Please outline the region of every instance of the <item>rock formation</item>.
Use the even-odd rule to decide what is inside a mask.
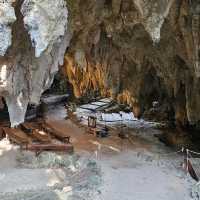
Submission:
[[[70,35],[68,28],[68,11],[64,0],[60,0],[56,1],[52,0],[17,0],[12,3],[2,2],[0,6],[0,55],[0,94],[5,100],[8,108],[11,124],[11,126],[15,126],[24,121],[24,117],[27,109],[27,104],[38,104],[42,93],[51,86],[54,76],[58,70],[58,66],[63,64],[64,53],[69,43]]]
[[[3,3],[4,2],[0,2],[0,55],[3,56],[4,56],[8,48],[11,44],[12,40],[11,27],[12,23],[14,23],[16,19],[14,8],[12,7],[11,3],[7,2]]]
[[[29,32],[33,46],[35,47],[35,53],[36,57],[40,57],[43,52],[48,48],[50,48],[47,50],[51,53],[53,44],[57,43],[61,36],[64,36],[66,28],[68,15],[68,12],[65,6],[65,2],[62,0],[53,1],[45,0],[25,0],[22,6],[21,11],[24,17],[23,20],[24,20],[24,24],[27,29]]]
[[[167,117],[173,119],[180,125],[198,125],[200,121],[200,23],[200,0],[101,0],[97,1],[91,0],[13,0],[13,4],[6,0],[0,4],[0,94],[6,101],[13,127],[23,121],[26,110],[28,104],[37,104],[43,91],[50,87],[55,74],[62,63],[65,51],[65,67],[67,76],[72,86],[76,97],[100,94],[104,96],[111,96],[121,102],[129,104],[137,117],[152,107],[152,101],[158,101]]]
[[[68,77],[74,88],[74,92],[77,97],[85,95],[98,93],[116,98],[118,101],[127,103],[132,106],[134,113],[138,116],[151,107],[153,101],[158,101],[165,107],[164,111],[180,125],[198,125],[200,121],[200,69],[199,65],[200,55],[200,0],[108,0],[96,1],[90,0],[80,1],[82,0],[72,1],[68,0],[70,27],[72,31],[72,37],[70,46],[65,57],[65,64]]]

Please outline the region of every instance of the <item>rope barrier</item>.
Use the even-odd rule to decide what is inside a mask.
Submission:
[[[193,168],[195,164],[196,164],[193,159],[193,155],[192,157],[191,153],[196,155],[200,155],[200,153],[198,152],[187,149],[186,150],[186,169],[188,174],[189,170],[188,168],[190,168],[188,166],[189,164],[189,160],[191,160],[193,164]],[[200,170],[196,167],[195,166],[196,173],[197,171],[197,176],[199,176],[200,174]]]
[[[187,148],[188,152],[198,155],[200,155],[200,153],[198,152],[196,152],[188,149]]]
[[[180,150],[173,152],[164,154],[160,154],[158,155],[164,156],[176,154],[180,153],[184,153],[185,148],[184,150],[183,146]]]
[[[189,168],[189,164],[188,166],[189,160],[189,151],[190,150],[186,149],[186,157],[187,155],[186,160],[186,166],[187,174],[188,176]]]
[[[188,167],[190,164],[190,169],[187,170],[187,174],[189,172],[193,179],[196,179],[194,180],[199,181],[200,175],[199,162],[198,164],[196,159],[195,161],[194,159],[190,153],[189,154],[189,149],[187,152],[187,161],[188,159],[187,164]]]
[[[190,153],[197,154],[195,155],[200,155],[200,152],[197,152],[189,149],[185,149],[183,146],[180,150],[174,152],[163,154],[159,154],[162,155],[172,155],[178,153],[182,153],[186,152],[186,155]]]

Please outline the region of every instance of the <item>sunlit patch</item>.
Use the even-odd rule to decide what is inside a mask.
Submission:
[[[0,87],[6,87],[7,85],[7,79],[6,81],[7,77],[7,65],[3,65],[1,68],[0,73]]]
[[[40,135],[45,135],[47,134],[43,131],[38,131]]]
[[[112,146],[109,146],[109,150],[110,149],[116,152],[121,152],[119,149]]]
[[[63,184],[64,181],[66,177],[65,176],[65,172],[61,169],[47,169],[46,172],[48,175],[48,181],[47,186],[50,187],[54,187],[59,184]]]
[[[4,179],[5,178],[5,174],[0,174],[0,181]]]
[[[64,199],[68,200],[71,199],[72,194],[73,196],[73,191],[72,190],[68,192],[61,191],[60,190],[56,190],[54,191],[56,195],[58,200],[63,200]],[[62,193],[64,192],[64,194]]]
[[[22,91],[17,98],[17,103],[19,106],[22,111],[23,109],[23,102],[22,104],[23,100],[23,96]]]
[[[90,140],[91,143],[98,146],[101,145],[100,143],[96,141]]]
[[[72,191],[72,187],[71,186],[67,186],[63,188],[63,192],[68,193],[66,192],[71,192]]]
[[[9,142],[9,140],[5,138],[6,139],[1,140],[0,143],[0,156],[1,156],[5,153],[3,152],[11,151],[9,150],[13,149],[13,145]]]
[[[70,164],[68,168],[73,172],[76,172],[77,171],[76,167],[72,164]]]
[[[48,183],[47,184],[48,187],[52,187],[55,186],[55,185],[60,183],[59,179],[58,178],[55,174],[54,170],[52,169],[47,169],[46,171],[49,176],[50,176],[49,179]]]
[[[99,151],[100,151],[102,147],[107,148],[111,150],[119,153],[120,152],[121,152],[118,148],[111,146],[103,144],[100,144],[100,143],[96,141],[90,140],[90,144],[91,143],[97,146],[98,150]],[[98,152],[95,152],[96,155]]]

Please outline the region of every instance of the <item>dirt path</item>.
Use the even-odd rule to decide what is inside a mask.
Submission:
[[[63,200],[124,200],[191,200],[190,196],[191,188],[194,183],[183,171],[181,167],[181,163],[183,159],[181,155],[167,156],[163,155],[172,151],[159,142],[153,135],[159,132],[158,130],[143,127],[136,130],[128,130],[132,141],[122,140],[117,136],[116,131],[112,131],[109,137],[102,139],[96,138],[92,135],[87,134],[84,128],[78,126],[69,119],[65,120],[62,111],[62,115],[54,114],[49,115],[48,122],[57,129],[66,133],[71,136],[72,142],[75,148],[75,154],[70,156],[61,154],[45,153],[36,158],[34,154],[29,152],[22,152],[16,147],[9,144],[6,140],[0,142],[0,200]]]
[[[185,173],[182,169],[181,165],[183,161],[183,157],[180,155],[173,155],[166,156],[166,154],[173,152],[153,136],[159,132],[159,131],[152,128],[141,128],[137,130],[128,130],[132,136],[132,142],[125,140],[121,140],[114,131],[111,134],[108,138],[98,139],[93,136],[88,134],[84,129],[77,126],[70,120],[61,120],[57,121],[50,121],[54,126],[61,131],[65,131],[67,134],[71,135],[74,146],[77,151],[88,151],[97,161],[101,168],[103,176],[102,180],[103,180],[102,184],[99,190],[99,194],[95,196],[95,200],[101,199],[124,200],[162,200],[187,200],[192,199],[190,194],[192,185],[195,184]]]

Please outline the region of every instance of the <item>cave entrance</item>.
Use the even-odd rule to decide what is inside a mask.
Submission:
[[[155,102],[161,102],[164,98],[165,94],[164,96],[163,88],[162,90],[164,84],[162,83],[161,79],[157,76],[156,71],[153,67],[145,74],[143,81],[141,90],[141,94],[140,96],[143,107],[144,110],[149,109],[152,107],[152,103]]]
[[[48,111],[54,110],[57,105],[65,105],[67,101],[72,100],[73,100],[74,96],[73,91],[73,87],[67,78],[67,76],[65,70],[61,67],[57,74],[55,76],[52,84],[50,88],[43,93],[41,97],[40,105],[37,109],[37,116],[40,117],[44,117],[47,112],[48,114]]]
[[[110,8],[112,7],[112,0],[105,0],[104,5],[105,7]]]
[[[171,102],[165,85],[163,80],[158,76],[154,67],[151,67],[150,69],[145,75],[141,86],[140,99],[142,111],[144,113],[144,117],[145,117],[152,120],[160,121],[164,121],[168,120],[170,121],[174,121],[174,116],[175,116],[174,112],[173,107],[170,103]]]
[[[8,122],[9,120],[9,114],[7,105],[5,99],[2,97],[0,97],[0,122]]]
[[[58,73],[55,75],[54,80],[50,88],[43,93],[43,95],[62,95],[69,94],[70,97],[73,97],[73,87],[69,81],[68,82],[67,76],[63,69],[60,69]]]

